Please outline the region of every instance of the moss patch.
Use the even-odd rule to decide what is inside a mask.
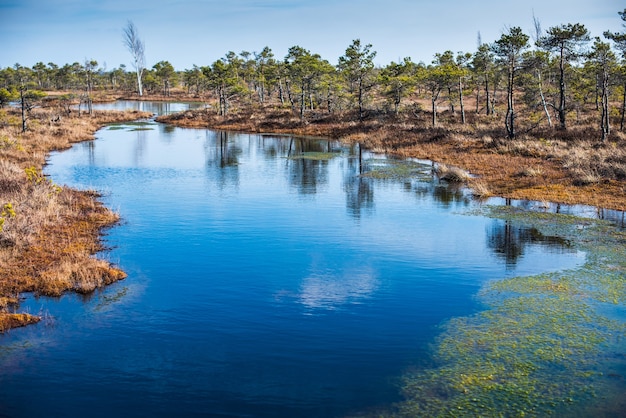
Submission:
[[[404,180],[414,178],[420,179],[426,181],[432,181],[432,169],[431,165],[408,160],[374,159],[366,160],[366,171],[360,176],[364,177],[378,179],[383,179]]]
[[[154,122],[148,121],[130,121],[132,122],[117,123],[109,125],[108,130],[125,130],[134,131],[153,130]]]
[[[543,234],[561,236],[587,255],[587,260],[580,268],[535,276],[510,278],[491,282],[477,296],[487,309],[477,314],[448,321],[434,347],[434,367],[409,373],[404,378],[403,388],[406,399],[392,414],[402,416],[507,416],[594,415],[604,403],[611,403],[609,394],[623,392],[625,384],[619,370],[624,369],[624,340],[626,329],[623,313],[626,293],[626,234],[608,223],[564,215],[525,212],[509,207],[486,208],[487,215],[512,221],[540,230]]]
[[[321,161],[326,161],[342,155],[340,152],[305,152],[288,157],[288,159],[301,159]]]

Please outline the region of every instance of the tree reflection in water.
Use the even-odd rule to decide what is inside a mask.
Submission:
[[[536,228],[528,228],[514,225],[511,221],[494,220],[487,231],[487,246],[492,249],[495,255],[505,260],[507,267],[514,267],[519,259],[524,253],[525,247],[530,244],[539,244],[558,249],[565,249],[569,247],[569,243],[565,240],[559,237],[542,235]]]
[[[206,130],[206,139],[204,147],[207,170],[211,170],[216,167],[220,168],[219,173],[219,186],[222,191],[229,186],[237,186],[239,182],[239,158],[242,153],[242,148],[234,142],[229,140],[231,133],[224,131],[213,132]]]
[[[365,178],[355,174],[359,172],[361,163],[358,158],[349,158],[346,160],[348,168],[345,173],[344,178],[343,187],[346,194],[346,205],[348,213],[355,219],[360,219],[361,215],[363,211],[371,212],[374,207],[374,189],[371,178]]]
[[[290,159],[288,162],[288,167],[289,183],[302,195],[312,195],[318,193],[318,187],[328,183],[328,161],[308,159]]]
[[[428,182],[421,181],[414,184],[404,184],[404,189],[407,191],[411,190],[418,199],[432,199],[440,204],[444,208],[448,208],[454,204],[460,204],[463,206],[469,206],[471,203],[471,199],[465,191],[464,186],[443,182],[439,182],[433,179],[432,181]]]
[[[328,147],[330,147],[329,141],[315,140],[308,140],[305,138],[291,138],[289,142],[289,146],[287,154],[287,166],[289,182],[301,195],[311,195],[317,193],[319,187],[328,184],[328,160],[322,159],[296,158],[307,153],[320,153],[327,152]]]

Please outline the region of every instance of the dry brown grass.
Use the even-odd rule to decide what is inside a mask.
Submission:
[[[443,164],[438,164],[435,170],[440,179],[452,183],[465,183],[471,179],[471,175],[466,171],[458,167],[454,167]]]
[[[478,199],[485,199],[494,195],[492,192],[484,181],[475,179],[470,181],[470,185],[472,192],[473,196]]]
[[[41,318],[37,316],[29,314],[23,313],[5,313],[0,316],[0,333],[3,333],[12,328],[20,327],[39,322]]]
[[[0,236],[0,333],[9,328],[36,322],[37,316],[13,313],[18,307],[19,295],[25,291],[43,295],[57,296],[67,291],[86,293],[125,277],[124,273],[107,262],[94,258],[93,254],[102,249],[99,238],[102,229],[118,221],[118,215],[107,209],[97,201],[97,194],[57,186],[40,173],[49,151],[68,148],[73,143],[93,138],[93,133],[103,124],[136,119],[150,115],[137,112],[96,112],[93,116],[65,117],[55,122],[57,114],[55,109],[38,109],[30,123],[30,131],[20,133],[20,120],[15,110],[0,110]]]
[[[626,180],[626,150],[622,147],[617,145],[617,143],[599,144],[586,141],[581,141],[566,151],[563,157],[563,163],[564,167],[579,175],[586,176],[591,175],[601,181],[604,179]]]
[[[544,174],[543,173],[542,169],[539,167],[526,167],[519,171],[517,176],[522,177],[540,177]]]

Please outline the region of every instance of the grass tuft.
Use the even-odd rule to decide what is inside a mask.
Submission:
[[[471,179],[471,175],[466,171],[460,168],[456,167],[451,167],[444,164],[438,164],[435,170],[440,179],[452,183],[465,183]]]
[[[484,199],[493,196],[493,194],[486,183],[481,180],[476,180],[471,182],[470,187],[471,185],[471,192],[474,197],[478,199]]]
[[[522,177],[529,177],[531,178],[536,177],[540,177],[543,175],[543,171],[541,168],[533,167],[526,167],[519,171],[518,170],[517,176]]]

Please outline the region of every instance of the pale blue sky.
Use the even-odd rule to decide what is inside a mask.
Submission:
[[[39,61],[61,65],[93,58],[109,69],[125,64],[130,68],[131,59],[122,42],[122,29],[130,18],[135,24],[145,44],[147,67],[166,59],[178,70],[191,68],[193,64],[208,65],[230,51],[260,51],[268,45],[278,59],[282,59],[290,46],[299,45],[335,64],[352,40],[358,38],[364,43],[371,43],[377,52],[376,63],[382,65],[409,56],[415,61],[431,62],[434,54],[445,50],[475,52],[479,30],[484,42],[494,42],[507,27],[520,26],[530,35],[533,11],[544,29],[566,23],[583,23],[594,36],[601,36],[605,30],[624,31],[618,13],[626,6],[622,0],[487,0],[481,1],[459,0],[283,0],[97,0],[0,0],[0,68],[19,63],[29,67]]]

